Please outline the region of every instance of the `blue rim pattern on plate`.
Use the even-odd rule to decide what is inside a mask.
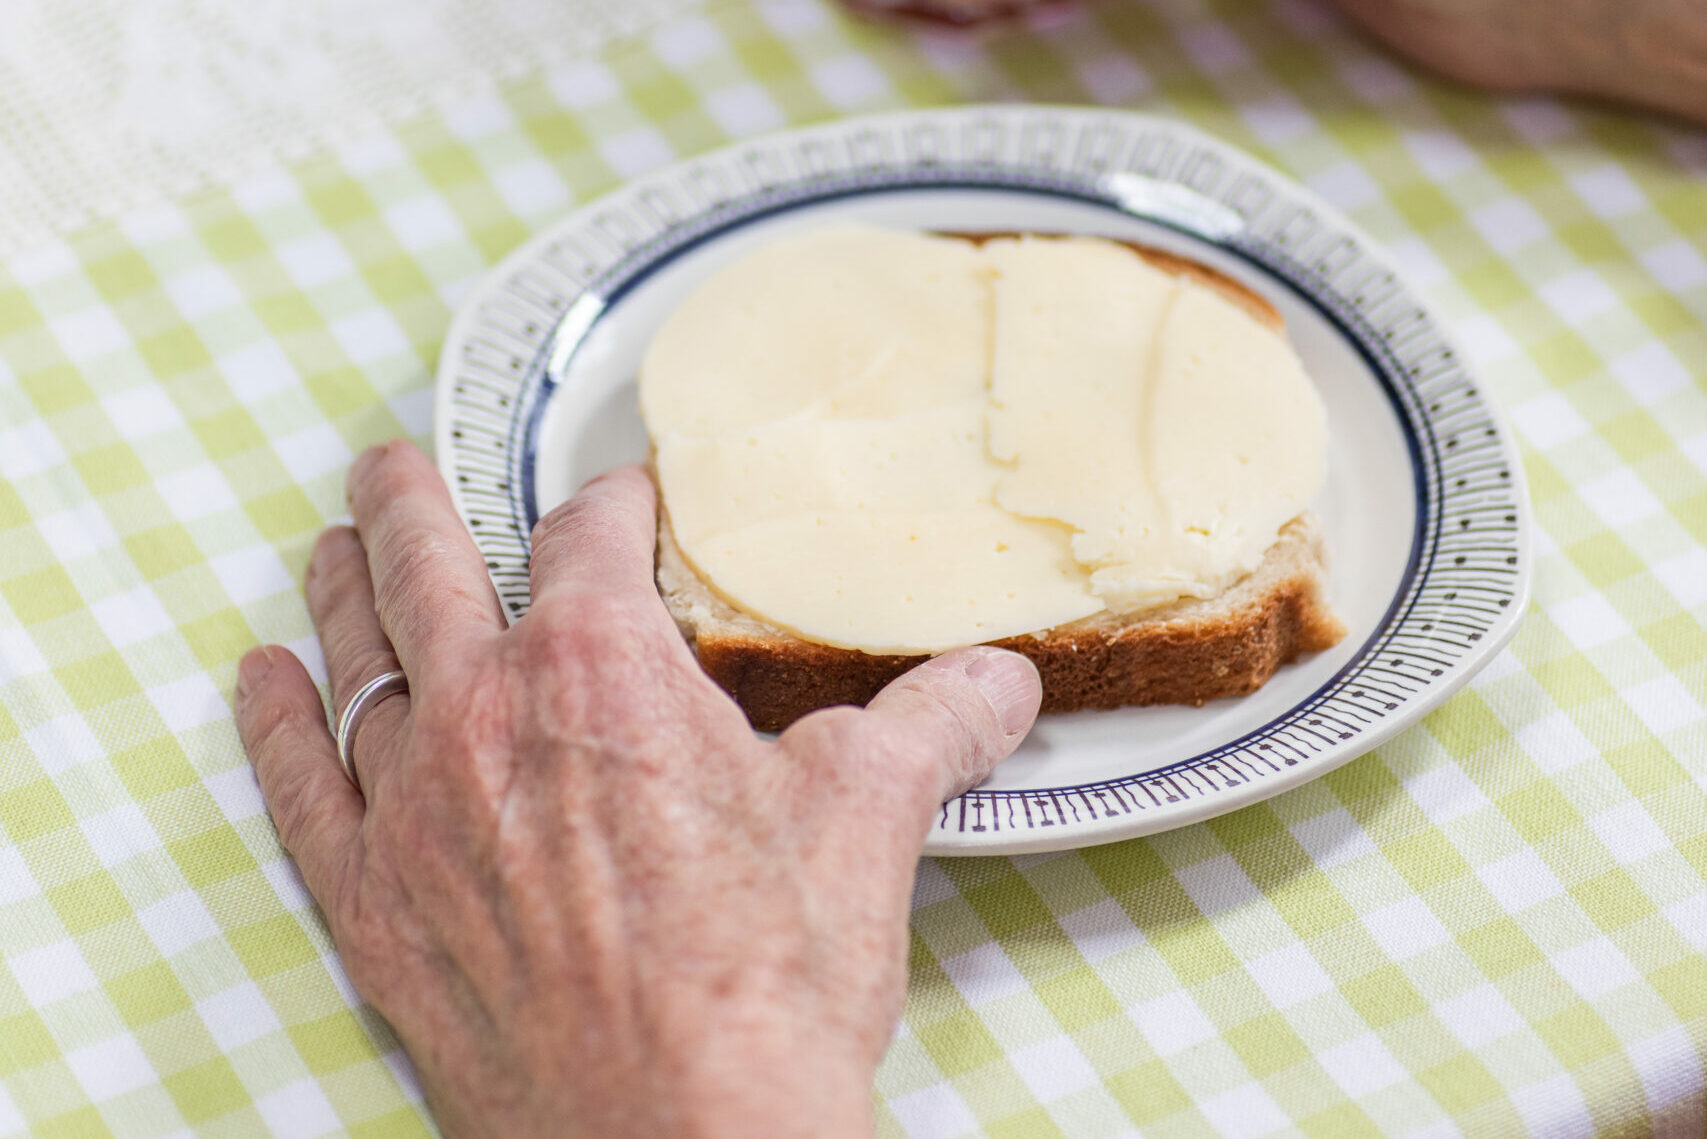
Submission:
[[[1099,206],[1217,244],[1315,307],[1361,353],[1386,394],[1407,441],[1416,487],[1416,526],[1404,578],[1379,626],[1344,667],[1309,697],[1256,731],[1185,760],[1098,782],[1044,789],[972,791],[943,807],[937,830],[974,834],[1095,823],[1235,790],[1259,779],[1294,784],[1293,769],[1319,758],[1343,762],[1385,738],[1400,710],[1434,705],[1468,678],[1471,661],[1513,632],[1526,594],[1528,525],[1521,469],[1506,433],[1438,324],[1346,220],[1255,162],[1174,123],[1119,113],[1049,108],[963,109],[890,115],[832,124],[734,146],[637,182],[586,208],[512,257],[508,279],[454,329],[441,370],[441,452],[451,451],[456,496],[512,619],[528,607],[528,536],[537,518],[533,460],[542,413],[579,347],[607,308],[667,263],[725,232],[783,212],[848,196],[920,190],[998,188]]]

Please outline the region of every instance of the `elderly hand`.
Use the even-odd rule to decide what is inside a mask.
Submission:
[[[1464,82],[1505,91],[1545,90],[1596,97],[1648,107],[1697,121],[1707,121],[1707,7],[1694,0],[1333,0],[1336,6],[1393,49]]]
[[[635,467],[604,475],[542,521],[533,535],[532,611],[507,631],[482,561],[429,460],[406,443],[367,451],[348,476],[354,527],[328,530],[315,549],[305,584],[338,708],[368,679],[401,666],[411,691],[382,700],[360,725],[352,748],[365,797],[344,778],[316,689],[300,662],[280,647],[253,650],[241,663],[237,722],[281,837],[321,907],[356,989],[388,1019],[416,1064],[439,1122],[452,1135],[870,1135],[870,1080],[888,1042],[904,995],[907,903],[918,857],[938,804],[980,780],[1027,732],[1041,699],[1035,671],[1022,657],[987,648],[961,650],[924,663],[882,691],[865,710],[836,707],[803,719],[773,743],[755,737],[738,708],[700,671],[653,587],[655,511],[651,482]]]

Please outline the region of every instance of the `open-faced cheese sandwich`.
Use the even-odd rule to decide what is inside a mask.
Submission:
[[[1319,520],[1308,509],[1326,481],[1326,413],[1273,308],[1257,294],[1200,264],[1114,241],[1077,237],[936,235],[840,224],[783,237],[740,258],[700,285],[662,325],[641,364],[640,395],[661,497],[657,584],[706,671],[735,697],[757,728],[776,730],[819,706],[862,702],[925,655],[972,643],[994,643],[1030,656],[1042,674],[1045,712],[1203,701],[1253,692],[1287,661],[1334,645],[1345,630],[1324,602],[1325,560]]]

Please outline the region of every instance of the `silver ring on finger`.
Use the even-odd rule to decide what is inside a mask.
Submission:
[[[348,779],[360,791],[361,785],[353,759],[353,746],[355,735],[361,721],[371,709],[386,697],[410,690],[406,674],[400,670],[391,670],[373,678],[357,690],[344,709],[337,722],[335,733],[339,760]]]

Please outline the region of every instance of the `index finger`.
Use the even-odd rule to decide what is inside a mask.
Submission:
[[[351,467],[348,478],[348,496],[354,522],[369,561],[379,621],[405,672],[415,675],[428,654],[465,643],[470,637],[502,630],[503,617],[482,556],[462,522],[435,467],[420,450],[404,440],[394,440],[364,452]]]
[[[625,594],[640,591],[655,596],[654,565],[657,534],[656,494],[651,479],[638,464],[612,470],[588,482],[572,498],[546,515],[534,529],[530,573],[533,596],[537,599],[555,589],[576,585],[610,593]]]

